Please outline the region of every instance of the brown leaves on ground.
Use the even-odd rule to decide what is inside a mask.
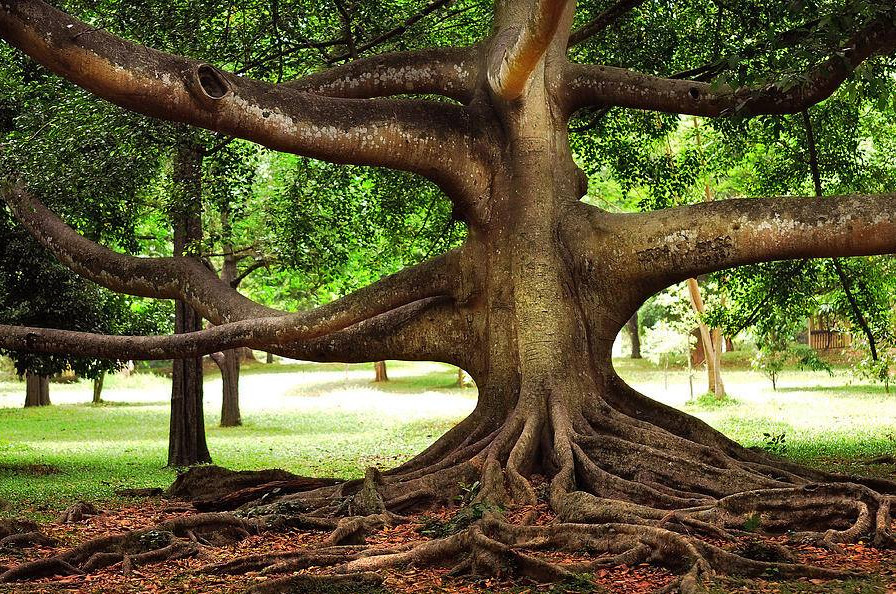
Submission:
[[[324,532],[289,531],[251,536],[233,545],[218,547],[204,546],[197,557],[134,568],[126,577],[120,563],[93,574],[40,579],[30,583],[0,584],[0,592],[30,593],[35,592],[111,593],[139,592],[154,593],[197,592],[236,593],[271,577],[254,572],[243,575],[218,576],[198,573],[200,567],[254,554],[284,552],[317,546],[328,534]],[[430,593],[532,592],[574,593],[591,591],[618,594],[643,594],[657,592],[673,583],[675,577],[665,569],[643,563],[633,566],[618,566],[597,570],[585,583],[540,585],[510,575],[503,577],[449,576],[448,568],[407,568],[386,573],[385,591],[406,594]],[[713,592],[753,592],[765,594],[800,592],[896,592],[896,551],[876,549],[865,543],[842,545],[838,552],[811,545],[788,542],[787,536],[773,537],[751,535],[735,543],[714,543],[731,550],[762,552],[764,545],[788,545],[799,561],[825,567],[853,570],[866,576],[853,584],[811,579],[781,582],[771,575],[764,579],[745,580],[725,579],[715,586]],[[191,506],[168,500],[148,500],[138,504],[111,509],[70,524],[45,524],[40,529],[57,544],[20,549],[0,549],[0,566],[13,566],[23,562],[48,557],[66,548],[102,535],[146,528],[164,521],[195,513]],[[457,508],[441,508],[416,516],[411,523],[385,527],[367,537],[368,545],[383,547],[422,542],[428,538],[419,532],[427,518],[447,523],[456,512]],[[548,523],[554,519],[544,505],[509,509],[504,516],[511,521],[527,518],[538,524]],[[594,559],[584,551],[577,555],[539,550],[536,554],[561,565]]]

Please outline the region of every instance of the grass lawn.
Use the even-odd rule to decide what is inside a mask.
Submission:
[[[475,404],[476,390],[455,388],[456,371],[442,364],[389,362],[389,384],[374,384],[372,365],[290,363],[270,365],[253,364],[244,369],[241,385],[243,428],[217,428],[220,405],[220,378],[208,373],[205,401],[209,446],[216,464],[238,469],[278,467],[302,474],[355,477],[368,465],[393,466],[420,451],[468,413]],[[141,373],[107,378],[104,405],[89,405],[91,384],[51,385],[52,407],[23,410],[24,384],[13,381],[0,382],[0,515],[48,516],[79,498],[108,504],[115,500],[114,489],[124,487],[168,486],[175,472],[166,468],[169,381],[161,376]],[[851,380],[847,373],[783,372],[776,393],[767,379],[751,371],[726,371],[725,384],[735,402],[724,406],[691,404],[687,371],[672,371],[667,376],[645,361],[618,360],[617,365],[623,377],[646,394],[698,416],[746,446],[768,446],[766,434],[785,437],[787,457],[813,465],[862,473],[893,474],[893,465],[864,465],[861,460],[896,451],[896,396],[885,395],[883,387]],[[698,374],[693,377],[696,392],[705,390],[705,376]]]

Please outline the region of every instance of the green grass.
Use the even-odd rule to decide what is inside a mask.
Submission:
[[[280,467],[300,474],[358,477],[368,465],[392,467],[425,448],[469,412],[475,404],[475,389],[457,389],[455,369],[447,365],[389,362],[390,383],[374,385],[372,365],[294,363],[271,365],[253,363],[244,367],[241,391],[244,427],[219,429],[220,377],[211,369],[207,375],[205,407],[210,451],[216,464],[238,469]],[[46,516],[80,498],[107,504],[116,501],[113,490],[123,487],[167,487],[175,472],[166,468],[169,380],[147,372],[107,378],[104,405],[88,405],[91,385],[87,382],[51,386],[52,408],[20,409],[25,386],[16,381],[0,381],[0,514]],[[802,463],[854,473],[888,475],[895,471],[892,465],[865,465],[862,460],[896,452],[896,397],[885,394],[882,386],[855,381],[841,371],[832,378],[824,373],[787,371],[781,376],[777,393],[765,377],[746,369],[727,370],[723,379],[734,401],[720,404],[702,394],[706,385],[705,376],[696,372],[692,378],[696,398],[692,399],[687,370],[672,370],[667,377],[647,361],[618,360],[619,373],[642,392],[698,416],[746,446],[765,447],[764,433],[786,436],[786,456]]]
[[[344,365],[276,365],[269,374],[251,364],[241,383],[244,426],[235,428],[219,428],[220,380],[213,372],[206,379],[206,422],[209,446],[215,463],[237,469],[280,467],[302,475],[358,477],[368,465],[395,466],[427,446],[467,414],[475,404],[475,390],[453,388],[455,371],[446,365],[389,364],[389,373],[395,378],[387,384],[372,384],[372,366],[349,366],[347,379]],[[114,490],[123,487],[165,487],[172,482],[175,472],[164,467],[167,451],[168,407],[166,403],[168,384],[164,378],[136,373],[130,377],[109,378],[102,405],[65,403],[38,409],[0,408],[0,515],[48,515],[79,499],[106,502],[115,501]],[[64,402],[77,397],[90,399],[90,383],[83,382],[71,385],[51,385],[51,400]],[[0,395],[9,390],[4,398],[20,406],[24,385],[15,382],[0,384]],[[427,398],[441,401],[435,412],[427,411]]]

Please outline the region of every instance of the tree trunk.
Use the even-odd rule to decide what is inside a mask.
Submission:
[[[387,370],[385,361],[377,361],[374,365],[375,373],[375,377],[374,382],[387,382],[388,380]]]
[[[291,315],[286,329],[265,315],[264,327],[277,330],[248,345],[272,346],[286,357],[349,363],[401,359],[436,360],[466,368],[480,389],[475,410],[418,456],[386,472],[369,471],[363,479],[291,494],[287,508],[302,510],[301,522],[357,514],[353,522],[333,521],[332,545],[357,542],[371,522],[391,522],[396,513],[469,494],[463,485],[479,484],[476,502],[550,508],[557,521],[542,527],[528,513],[517,522],[488,515],[452,536],[380,555],[324,545],[339,575],[440,562],[459,570],[504,572],[510,566],[537,580],[558,580],[608,564],[659,562],[682,574],[676,587],[691,594],[715,571],[832,577],[831,573],[798,573],[795,564],[758,562],[700,539],[698,533],[720,542],[760,517],[764,528],[829,545],[870,535],[874,544],[892,544],[890,501],[868,487],[894,494],[896,485],[886,479],[843,477],[803,467],[742,447],[698,419],[646,397],[622,382],[612,366],[612,346],[621,329],[650,294],[692,277],[733,266],[813,255],[872,255],[896,250],[895,197],[867,196],[808,201],[790,198],[730,200],[636,214],[613,214],[582,203],[589,182],[574,161],[568,137],[570,115],[586,106],[650,109],[714,117],[726,114],[785,113],[802,102],[822,100],[833,86],[813,75],[786,91],[777,86],[737,91],[691,80],[662,79],[606,66],[569,64],[567,33],[574,20],[574,3],[547,0],[495,2],[494,36],[457,59],[389,74],[382,62],[341,84],[270,85],[115,40],[85,24],[68,23],[91,32],[72,44],[57,13],[33,0],[10,3],[0,14],[0,33],[11,29],[13,40],[55,70],[123,106],[313,157],[357,165],[393,167],[429,177],[448,195],[468,231],[463,247],[437,260],[390,277],[322,310],[324,321],[298,331]],[[892,46],[894,24],[889,20],[819,69],[842,80],[877,47]],[[597,563],[559,565],[536,555],[540,546],[595,554]],[[434,81],[454,76],[445,95],[458,102],[383,99],[394,94],[431,94]],[[204,300],[185,276],[180,293],[213,312],[230,309],[218,299]],[[177,331],[198,328],[197,316],[181,303]],[[278,510],[248,526],[292,525]],[[24,345],[62,344],[33,332]],[[178,197],[181,205],[199,205],[199,192]],[[190,359],[199,372],[180,376],[201,386],[201,365]],[[107,269],[95,277],[130,287]],[[707,359],[718,352],[704,326]],[[201,396],[190,411],[201,428]],[[204,433],[189,425],[181,432],[204,440]],[[711,379],[722,392],[717,365]],[[195,520],[221,523],[218,515]]]
[[[247,347],[243,347],[239,349],[235,349],[239,352],[239,359],[241,362],[246,361],[257,361],[253,349]]]
[[[51,404],[49,396],[49,377],[28,372],[26,375],[26,392],[25,407],[32,407],[47,406]]]
[[[203,404],[203,379],[202,358],[189,359],[178,359],[173,361],[171,408],[169,438],[168,466],[181,467],[212,462],[206,443]],[[183,258],[194,242],[200,241],[202,237],[201,218],[201,170],[202,158],[199,148],[189,143],[178,145],[174,173],[175,191],[178,195],[177,208],[172,214],[174,221],[174,255]],[[175,307],[175,333],[184,333],[202,330],[202,319],[190,306],[178,300]]]
[[[221,371],[222,383],[222,404],[220,426],[225,427],[242,426],[239,404],[239,385],[240,363],[239,351],[235,349],[230,349],[219,353],[211,355]]]
[[[242,360],[255,360],[252,349],[245,347],[225,350],[221,356],[214,358],[221,371],[222,383],[222,405],[220,427],[232,427],[242,425],[239,407],[239,386],[240,366]],[[225,202],[221,210],[221,218],[223,249],[225,253],[221,273],[221,280],[236,289],[237,269],[238,259],[234,252],[232,241],[232,214],[229,203]]]
[[[274,362],[274,357],[273,353],[269,352],[266,353],[266,358],[265,363],[268,364],[273,364]]]
[[[98,404],[102,403],[102,393],[104,382],[105,372],[101,372],[93,381],[93,391],[92,404]]]
[[[720,400],[725,398],[725,391],[721,373],[721,335],[720,330],[716,328],[710,330],[702,319],[705,309],[697,280],[693,278],[687,280],[690,300],[697,317],[697,321],[703,348],[707,371],[708,392],[714,394]]]
[[[631,344],[631,350],[630,359],[642,359],[640,342],[638,312],[636,312],[629,320],[626,326],[629,333]]]

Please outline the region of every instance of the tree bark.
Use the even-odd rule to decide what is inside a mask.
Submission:
[[[692,278],[687,281],[690,301],[697,316],[697,322],[701,340],[703,345],[704,359],[706,363],[708,387],[708,392],[713,394],[718,399],[722,399],[726,396],[721,374],[721,335],[720,330],[716,328],[710,329],[704,322],[701,316],[706,312],[697,280]]]
[[[386,362],[384,361],[378,361],[374,363],[375,377],[374,382],[385,382],[389,381],[387,373]]]
[[[220,422],[220,427],[234,427],[242,424],[239,406],[239,380],[241,360],[245,357],[254,358],[252,350],[246,347],[225,350],[220,358],[214,358],[221,371],[222,385],[222,406]],[[221,219],[224,256],[220,280],[236,289],[237,267],[237,258],[234,252],[232,241],[232,214],[229,203],[225,203],[221,209]]]
[[[630,338],[631,346],[630,359],[642,359],[639,329],[638,313],[636,311],[629,320],[626,325]]]
[[[92,404],[98,404],[102,403],[102,392],[106,373],[102,371],[93,381],[93,389]]]
[[[47,406],[51,404],[49,396],[49,376],[38,375],[28,372],[26,375],[26,395],[24,407],[34,407]]]
[[[171,467],[183,467],[201,463],[210,463],[211,459],[206,442],[203,403],[203,370],[201,357],[173,360],[168,462]],[[201,171],[202,157],[199,147],[185,140],[176,148],[174,178],[177,208],[171,213],[174,220],[174,257],[187,257],[188,250],[195,248],[194,242],[202,240],[201,215]],[[175,333],[180,334],[202,330],[202,318],[184,301],[177,301],[175,305]]]
[[[387,472],[369,471],[363,479],[290,494],[290,502],[310,513],[299,520],[361,514],[338,525],[328,541],[337,546],[385,517],[462,494],[463,486],[478,483],[477,502],[550,507],[558,520],[549,527],[484,518],[459,534],[381,555],[362,552],[338,566],[336,573],[371,572],[402,565],[449,560],[460,568],[501,572],[510,565],[540,579],[571,577],[571,569],[529,555],[538,545],[613,554],[611,563],[655,561],[681,572],[681,591],[691,594],[714,571],[799,572],[795,564],[764,564],[696,539],[695,531],[725,540],[754,516],[779,533],[793,530],[829,545],[871,535],[876,544],[892,543],[890,501],[879,492],[896,493],[896,484],[883,479],[844,477],[805,468],[744,448],[693,417],[641,395],[619,379],[612,365],[612,343],[648,296],[672,284],[731,266],[789,258],[880,254],[896,251],[896,195],[850,196],[813,200],[786,198],[729,200],[638,214],[613,214],[580,202],[589,181],[574,161],[567,135],[570,115],[585,105],[634,107],[718,116],[733,111],[781,113],[824,98],[865,58],[896,44],[892,22],[874,24],[845,54],[822,62],[786,92],[770,84],[743,90],[647,76],[616,68],[570,64],[566,54],[574,3],[552,0],[496,2],[493,36],[478,47],[473,63],[454,64],[456,83],[480,85],[467,105],[430,101],[343,99],[228,75],[214,67],[139,47],[67,17],[38,0],[18,0],[0,9],[0,34],[54,70],[124,107],[260,142],[274,149],[345,163],[388,166],[425,175],[443,189],[469,230],[463,247],[309,312],[281,316],[254,314],[199,271],[165,266],[168,292],[191,300],[222,325],[182,337],[107,337],[34,328],[2,329],[0,344],[25,350],[79,349],[133,357],[189,356],[242,346],[266,348],[285,356],[323,361],[370,362],[398,359],[443,361],[466,369],[479,387],[476,409],[418,456]],[[160,274],[158,265],[127,258],[92,258],[96,247],[80,242],[19,190],[7,199],[45,242],[103,282],[149,292],[149,282],[114,276],[117,263]],[[411,95],[419,73],[366,72],[362,63],[356,91],[375,94],[404,80]],[[185,412],[195,416],[180,434],[203,439],[201,398]],[[198,230],[198,212],[178,226],[176,258],[181,261],[188,227]],[[199,328],[197,316],[181,302],[177,331]],[[264,528],[285,518],[262,517],[251,528]],[[181,205],[199,205],[198,193],[178,197]],[[199,373],[181,373],[182,383],[200,380]],[[707,358],[718,353],[706,336]],[[196,290],[193,279],[216,289]],[[447,73],[434,64],[436,80]]]
[[[210,355],[221,370],[222,384],[222,403],[220,427],[233,427],[242,425],[239,403],[239,378],[240,370],[239,351],[235,349],[230,349]]]

